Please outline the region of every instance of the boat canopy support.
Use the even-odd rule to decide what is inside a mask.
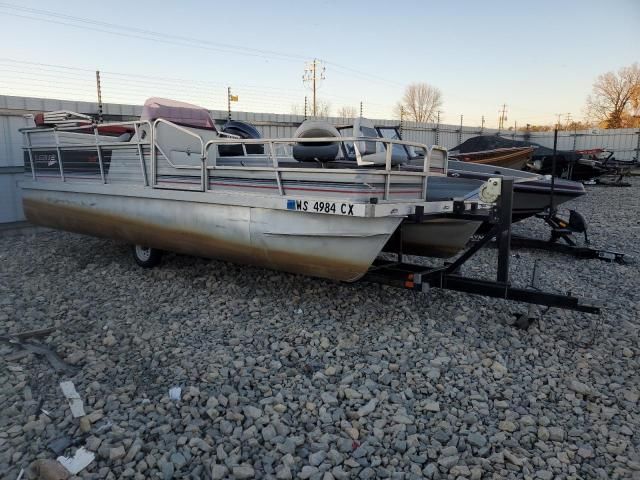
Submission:
[[[479,210],[471,213],[455,213],[445,214],[450,218],[473,218],[477,220],[489,220],[492,224],[492,229],[454,261],[438,267],[429,267],[421,264],[404,262],[402,251],[397,251],[398,261],[378,259],[371,268],[363,280],[424,292],[431,288],[437,288],[451,290],[526,303],[596,314],[600,313],[602,305],[600,301],[571,295],[546,292],[536,288],[535,269],[530,288],[512,287],[509,276],[509,264],[511,256],[511,216],[513,193],[513,179],[502,179],[501,194],[497,207],[489,213],[484,213]],[[465,276],[460,273],[460,268],[482,248],[494,240],[498,243],[498,250],[495,280],[478,279]]]

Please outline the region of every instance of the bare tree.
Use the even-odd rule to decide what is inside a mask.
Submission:
[[[318,99],[316,102],[316,117],[323,117],[325,118],[330,116],[331,107],[331,103],[329,101]]]
[[[345,120],[348,119],[356,118],[358,115],[357,110],[355,107],[349,106],[343,106],[338,110],[337,115],[339,117]]]
[[[316,102],[316,109],[317,113],[316,117],[322,118],[323,117],[327,118],[330,114],[330,109],[331,105],[330,102],[319,99]],[[291,114],[296,115],[305,115],[305,109],[304,105],[296,104],[291,104],[290,110]],[[306,113],[307,117],[312,117],[313,115],[312,106],[309,104],[307,104]]]
[[[617,72],[608,72],[599,76],[593,86],[592,94],[587,97],[587,115],[605,128],[614,128],[631,127],[640,123],[639,118],[634,118],[634,113],[640,108],[640,64],[636,63],[622,68]]]
[[[438,88],[425,83],[414,83],[407,86],[402,99],[396,107],[395,111],[398,116],[401,108],[408,120],[424,123],[435,120],[437,111],[443,105],[442,94]]]
[[[304,115],[304,107],[303,105],[295,104],[291,104],[290,113],[293,115]]]

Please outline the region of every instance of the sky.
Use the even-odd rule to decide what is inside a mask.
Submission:
[[[321,59],[325,78],[320,83],[318,98],[330,104],[332,115],[345,106],[359,109],[361,101],[364,117],[389,118],[406,85],[422,81],[438,87],[443,93],[442,123],[460,123],[474,125],[497,126],[500,105],[507,104],[507,125],[553,124],[558,116],[582,119],[585,101],[598,75],[640,61],[640,0],[507,2],[503,1],[378,1],[288,0],[225,2],[188,0],[166,3],[153,0],[95,2],[77,1],[0,0],[0,94],[87,100],[96,100],[95,70],[100,69],[103,102],[140,103],[147,97],[162,96],[199,104],[209,108],[226,109],[227,87],[240,98],[233,110],[291,113],[296,109],[302,114],[305,95],[311,98],[311,88],[302,82],[306,61]]]

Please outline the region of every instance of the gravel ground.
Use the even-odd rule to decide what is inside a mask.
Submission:
[[[53,325],[58,329],[44,340],[77,370],[73,373],[57,373],[43,358],[0,343],[0,478],[14,478],[35,459],[56,457],[46,446],[52,440],[67,436],[76,443],[67,453],[82,445],[96,453],[96,460],[78,475],[82,478],[395,478],[640,478],[640,376],[638,263],[629,265],[577,260],[550,252],[521,251],[512,259],[514,282],[526,286],[534,260],[540,261],[542,288],[603,298],[608,307],[601,317],[550,309],[526,332],[510,326],[523,305],[438,290],[418,294],[370,284],[346,285],[221,262],[167,255],[160,268],[145,270],[135,266],[125,245],[66,233],[48,232],[30,236],[0,238],[0,332],[14,332]],[[640,178],[629,188],[589,187],[589,194],[573,204],[590,219],[592,243],[620,250],[640,259]],[[73,380],[88,416],[74,420],[58,384],[63,380]],[[485,272],[496,253],[487,249],[467,269],[467,273]],[[530,221],[515,228],[545,235],[538,221]],[[180,401],[169,400],[170,387],[182,386]]]

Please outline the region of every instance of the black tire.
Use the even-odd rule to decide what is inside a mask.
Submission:
[[[157,249],[140,245],[133,245],[132,248],[133,257],[138,265],[144,268],[151,268],[155,266],[160,262],[162,255],[162,251]]]

